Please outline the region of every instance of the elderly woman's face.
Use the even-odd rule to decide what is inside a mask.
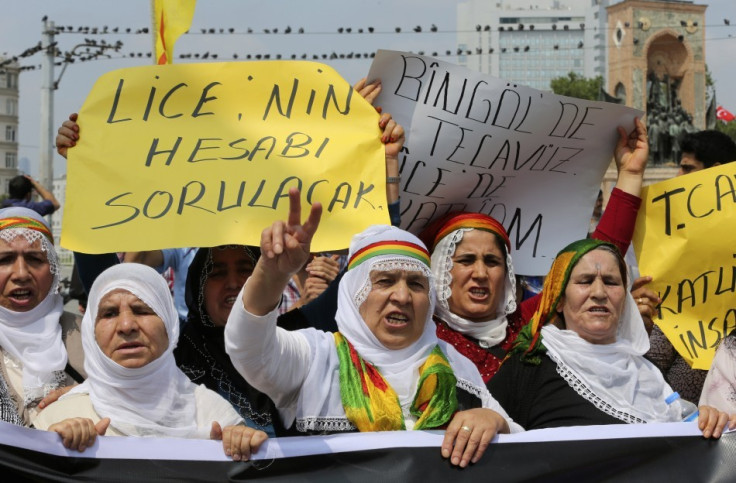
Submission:
[[[19,236],[9,242],[0,238],[0,306],[18,312],[25,312],[33,309],[46,297],[50,290],[53,282],[53,276],[47,256],[41,247],[41,241],[37,240],[31,244],[24,236]]]
[[[461,241],[457,246],[452,258],[453,266],[450,272],[452,277],[451,286],[451,295],[448,300],[448,305],[451,312],[470,321],[485,321],[493,318],[497,315],[499,303],[504,294],[504,290],[506,274],[506,262],[502,251],[498,244],[495,236],[490,232],[479,230],[472,230],[464,233]]]
[[[423,332],[429,309],[429,280],[423,273],[415,271],[391,270],[393,271],[374,271],[370,272],[371,291],[359,308],[359,312],[367,326],[376,337],[386,348],[394,350],[403,349],[418,340]]]
[[[239,247],[228,247],[223,249],[217,248],[212,248],[212,259],[213,267],[206,280],[204,290],[204,299],[205,309],[212,322],[215,326],[224,327],[239,293],[245,282],[253,272],[254,264],[243,248]]]
[[[168,347],[169,343],[168,337],[164,323],[147,304],[131,293],[122,289],[116,289],[103,296],[99,304],[97,316],[95,322],[95,338],[101,350],[107,357],[124,367],[131,368],[136,368],[144,366],[162,355]]]
[[[557,311],[563,314],[566,329],[574,331],[583,339],[593,344],[609,344],[616,341],[616,333],[625,302],[626,289],[617,258],[612,252],[596,248],[584,255],[573,269],[566,289],[558,304]]]

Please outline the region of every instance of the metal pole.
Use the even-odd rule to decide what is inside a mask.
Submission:
[[[158,64],[156,45],[158,30],[158,26],[156,25],[156,21],[155,0],[151,0],[151,23],[152,27],[151,31],[152,33],[151,37],[152,41],[152,54],[153,64],[156,65]]]
[[[45,50],[42,61],[41,105],[40,130],[40,144],[39,161],[40,165],[39,176],[39,183],[49,190],[53,190],[53,118],[54,66],[55,49],[54,38],[55,29],[53,21],[44,20],[42,36],[42,46]]]

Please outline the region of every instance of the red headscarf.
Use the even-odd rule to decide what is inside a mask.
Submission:
[[[471,228],[490,232],[502,237],[508,253],[511,249],[510,241],[507,233],[503,226],[495,219],[487,215],[478,213],[460,212],[451,212],[431,222],[420,234],[419,237],[432,252],[439,241],[443,238],[457,229],[466,228]]]

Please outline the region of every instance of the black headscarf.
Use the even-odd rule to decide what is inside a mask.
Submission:
[[[214,250],[241,247],[255,264],[260,256],[259,248],[236,245],[210,248],[199,248],[189,268],[186,283],[185,301],[189,311],[187,320],[174,353],[177,364],[186,375],[195,383],[202,384],[224,397],[244,419],[247,425],[265,431],[271,437],[281,432],[277,413],[273,403],[267,396],[250,386],[235,368],[225,350],[224,327],[215,327],[206,311],[204,297],[205,283],[213,268],[212,254]]]

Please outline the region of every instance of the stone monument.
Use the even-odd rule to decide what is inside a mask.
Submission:
[[[705,11],[707,6],[683,0],[625,0],[607,8],[608,20],[608,67],[607,90],[613,92],[628,106],[643,110],[648,114],[646,120],[650,141],[650,165],[645,176],[645,185],[674,176],[680,156],[679,143],[682,134],[688,131],[706,129]],[[615,167],[606,174],[605,185],[613,184],[616,176]]]

